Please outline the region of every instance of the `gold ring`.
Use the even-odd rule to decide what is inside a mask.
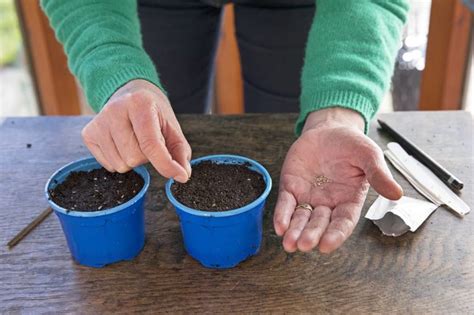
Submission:
[[[310,213],[314,210],[312,206],[311,205],[307,203],[302,203],[304,204],[298,204],[295,209],[295,210],[299,208],[305,209],[309,211],[310,211]]]

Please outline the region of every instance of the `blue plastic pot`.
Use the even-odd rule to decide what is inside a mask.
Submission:
[[[88,171],[102,167],[94,158],[85,158],[66,165],[54,173],[48,181],[45,187],[45,193],[49,203],[60,221],[69,249],[74,260],[79,264],[92,267],[102,267],[108,264],[124,260],[131,260],[140,253],[144,245],[145,236],[144,213],[144,201],[146,192],[149,186],[150,179],[149,174],[145,167],[141,166],[134,169],[144,180],[144,186],[136,196],[127,202],[118,206],[104,210],[91,212],[69,211],[50,200],[49,191],[64,180],[72,171]]]
[[[266,187],[261,196],[246,206],[234,210],[215,212],[205,211],[189,208],[175,199],[171,191],[172,179],[166,183],[166,195],[175,208],[180,220],[185,249],[189,255],[196,259],[204,266],[210,268],[232,268],[251,256],[257,254],[260,248],[262,237],[262,221],[264,205],[272,185],[271,177],[265,168],[255,161],[241,156],[231,155],[210,155],[191,161],[192,165],[208,160],[218,163],[233,164],[242,164],[247,162],[250,164],[249,168],[258,172],[264,177]]]

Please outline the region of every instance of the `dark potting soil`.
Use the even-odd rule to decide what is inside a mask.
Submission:
[[[249,164],[219,164],[209,161],[204,161],[192,167],[192,175],[188,182],[184,184],[175,182],[172,186],[171,190],[174,196],[178,201],[187,206],[194,209],[209,211],[224,211],[239,208],[250,203],[259,197],[264,191],[266,186],[262,175],[248,168]]]
[[[126,173],[109,173],[104,167],[87,172],[85,171],[71,172],[65,180],[49,191],[52,200],[57,204],[65,209],[77,211],[96,211],[108,209],[124,203],[133,198],[142,188],[144,184],[143,178],[134,171],[130,171]]]

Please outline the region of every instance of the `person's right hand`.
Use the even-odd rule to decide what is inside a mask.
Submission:
[[[124,173],[133,168],[149,161],[160,174],[167,178],[173,178],[180,182],[186,182],[191,174],[190,160],[191,156],[191,148],[184,136],[167,98],[159,88],[145,80],[132,80],[115,92],[99,114],[95,116],[93,120],[86,125],[82,131],[82,138],[88,148],[101,165],[109,171]]]

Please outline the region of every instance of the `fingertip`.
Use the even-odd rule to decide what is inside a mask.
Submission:
[[[189,178],[186,173],[182,173],[181,171],[181,173],[173,177],[174,180],[182,184],[185,184],[189,179]]]
[[[186,171],[188,175],[188,178],[190,178],[192,174],[192,168],[190,163],[189,160],[188,160],[185,166]]]
[[[382,168],[378,168],[366,174],[366,175],[370,185],[374,188],[373,189],[386,198],[392,200],[396,200],[400,199],[403,195],[403,190],[401,186],[394,180],[389,171]]]
[[[275,233],[276,235],[280,237],[284,234],[281,232],[281,228],[280,228],[276,226],[274,227]]]
[[[398,183],[396,184],[397,188],[397,192],[395,196],[396,199],[393,200],[398,200],[403,197],[404,193],[403,189]]]
[[[293,237],[290,236],[286,236],[285,234],[285,236],[282,243],[283,245],[283,247],[286,252],[291,253],[295,252],[297,249],[296,242],[297,241],[291,238]]]
[[[287,223],[284,219],[278,218],[276,218],[274,222],[274,226],[276,234],[281,237],[281,236],[285,235],[283,234],[287,231],[289,224],[289,220]]]
[[[177,175],[172,176],[174,180],[179,182],[181,183],[185,183],[189,180],[189,176],[188,173],[185,168],[178,163],[178,162],[173,160],[172,163],[172,164],[174,168],[174,173]]]
[[[295,205],[296,207],[296,202],[293,196],[287,192],[281,191],[279,194],[276,206],[275,207],[273,220],[276,234],[279,236],[283,236],[289,228],[291,218],[294,211]]]
[[[183,175],[178,175],[173,178],[173,179],[178,182],[183,184],[187,182],[188,181],[188,177]]]
[[[403,195],[404,194],[403,189],[399,184],[394,181],[393,182],[392,189],[389,190],[384,193],[383,196],[391,200],[399,200]]]
[[[171,155],[173,159],[179,167],[183,169],[183,170],[186,174],[188,179],[191,177],[192,169],[190,162],[190,153],[185,152],[188,150],[183,150],[179,149],[183,147],[184,146],[180,145],[171,152]]]
[[[317,245],[319,241],[319,237],[317,235],[313,235],[316,233],[311,233],[303,232],[303,233],[299,239],[298,238],[297,245],[298,249],[303,252],[309,252],[313,250]]]
[[[102,165],[107,171],[111,173],[115,173],[117,171],[113,168],[108,166]]]
[[[304,242],[298,241],[297,244],[298,250],[306,253],[311,252],[314,247],[310,244],[308,242]]]
[[[294,248],[292,248],[287,245],[284,243],[283,242],[283,247],[285,251],[285,252],[289,253],[293,253],[297,250]]]
[[[332,252],[339,247],[343,243],[344,239],[343,235],[341,233],[335,232],[328,232],[323,235],[319,244],[319,251],[324,254],[328,254]]]

